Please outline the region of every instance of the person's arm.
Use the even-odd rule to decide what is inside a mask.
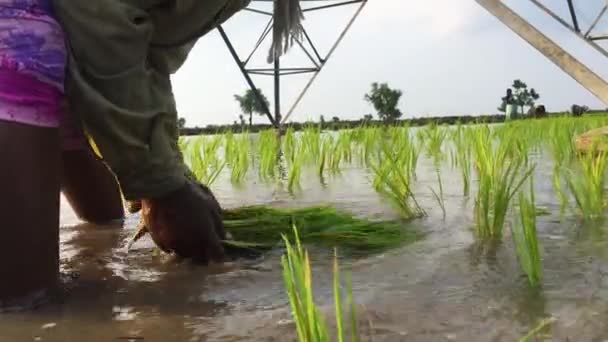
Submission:
[[[171,87],[170,72],[181,65],[191,44],[160,59],[167,62],[166,67],[152,57],[163,53],[157,49],[152,49],[150,43],[156,33],[177,28],[158,26],[142,2],[135,3],[124,0],[92,0],[88,1],[54,0],[55,11],[65,31],[71,49],[66,90],[70,109],[82,120],[85,130],[91,135],[108,166],[117,177],[126,200],[142,200],[142,215],[155,242],[163,249],[188,257],[204,260],[220,260],[224,255],[218,232],[223,232],[219,206],[188,177],[189,172],[176,145],[178,137],[176,106]],[[227,0],[202,1],[186,0],[200,7],[200,13],[211,4]]]
[[[78,217],[85,221],[100,224],[109,223],[116,220],[124,219],[124,212],[119,185],[115,177],[107,167],[88,149],[64,150],[62,154],[62,168],[61,189],[65,197]]]

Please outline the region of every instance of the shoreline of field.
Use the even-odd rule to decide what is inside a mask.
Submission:
[[[466,116],[449,116],[421,117],[404,119],[388,122],[380,120],[350,120],[325,122],[322,124],[318,122],[295,122],[284,124],[284,129],[292,129],[296,131],[300,131],[311,125],[322,125],[322,130],[332,130],[336,131],[360,127],[363,125],[376,126],[389,126],[408,125],[412,127],[416,127],[425,126],[430,124],[445,125],[470,124],[481,124],[504,123],[506,118],[505,114],[492,114],[490,115]],[[255,124],[251,126],[234,125],[209,125],[205,127],[187,127],[180,129],[180,136],[211,135],[230,132],[235,133],[240,133],[246,131],[250,133],[255,133],[273,128],[272,124]],[[552,118],[572,115],[567,112],[552,112],[540,117],[521,116],[518,120]],[[608,115],[608,111],[598,110],[594,110],[583,114],[583,117],[602,115]]]

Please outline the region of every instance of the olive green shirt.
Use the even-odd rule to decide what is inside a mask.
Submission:
[[[131,200],[161,196],[182,186],[189,171],[185,165],[177,145],[178,136],[176,107],[169,76],[180,68],[197,39],[225,21],[248,4],[250,0],[54,0],[55,13],[65,32],[70,50],[66,90],[70,111],[82,124],[87,133],[93,138],[105,161],[116,175],[126,199]]]

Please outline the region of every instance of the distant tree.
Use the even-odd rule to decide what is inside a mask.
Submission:
[[[321,125],[324,125],[325,124],[325,120],[324,115],[320,115],[320,121]]]
[[[375,82],[371,86],[371,91],[364,97],[367,102],[371,103],[377,112],[380,119],[384,121],[393,121],[401,117],[402,115],[401,111],[397,108],[400,99],[403,94],[401,90],[396,89],[392,89],[385,83],[380,84]]]
[[[245,120],[243,115],[241,114],[240,113],[239,118],[241,127],[244,127],[245,125]]]
[[[585,113],[589,111],[589,107],[587,106],[582,106],[574,104],[574,105],[571,106],[571,114],[574,116],[581,116]]]
[[[547,115],[546,107],[545,106],[541,104],[541,105],[536,106],[533,108],[533,112],[532,115],[537,118],[546,117]]]
[[[340,122],[340,118],[336,116],[335,116],[333,117],[332,118],[332,122],[336,123]]]
[[[540,95],[536,92],[534,88],[528,89],[527,84],[518,79],[515,79],[511,87],[507,89],[507,96],[502,98],[502,104],[498,109],[505,113],[507,105],[514,105],[518,107],[521,114],[526,113],[525,107],[528,107],[530,112],[535,105],[535,101],[539,99]]]
[[[263,101],[258,101],[256,95],[253,90],[249,89],[242,95],[234,95],[235,100],[238,102],[242,112],[249,115],[249,126],[252,127],[252,122],[253,114],[256,113],[260,115],[264,115],[264,103],[268,108],[269,102],[263,93],[258,88],[257,90],[261,97]]]
[[[186,128],[185,127],[186,123],[186,119],[184,118],[179,118],[177,122],[179,130],[180,129]]]
[[[371,114],[365,114],[363,117],[363,121],[365,122],[369,122],[373,120],[373,115]]]

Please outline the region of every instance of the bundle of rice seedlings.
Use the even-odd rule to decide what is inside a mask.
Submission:
[[[296,225],[299,230],[299,237],[302,242],[340,248],[352,252],[377,252],[407,244],[420,237],[420,233],[407,229],[401,221],[372,221],[368,219],[356,218],[351,215],[329,207],[318,207],[299,209],[277,209],[259,206],[253,206],[228,210],[224,212],[223,220],[226,230],[231,233],[238,247],[242,243],[248,244],[252,248],[271,248],[281,242],[284,235],[290,238],[294,238],[292,226]]]

